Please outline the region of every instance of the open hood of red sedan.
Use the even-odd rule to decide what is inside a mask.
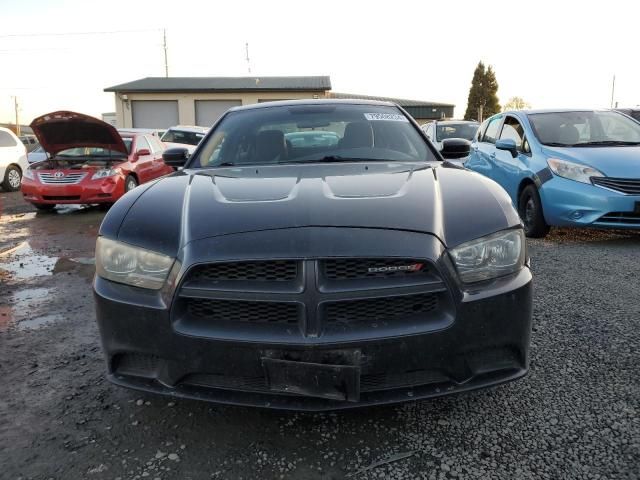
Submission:
[[[120,134],[112,125],[90,116],[69,111],[58,111],[43,115],[33,120],[30,126],[45,151],[53,155],[67,149],[79,147],[99,147],[128,155],[127,149]]]

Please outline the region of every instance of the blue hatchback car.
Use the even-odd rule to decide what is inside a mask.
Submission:
[[[606,110],[531,110],[506,112],[490,117],[480,127],[471,147],[471,154],[465,166],[494,180],[508,192],[524,223],[527,237],[544,237],[552,226],[572,226],[640,229],[640,123],[622,113]]]

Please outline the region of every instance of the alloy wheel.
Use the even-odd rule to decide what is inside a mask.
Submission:
[[[536,213],[536,206],[533,198],[529,197],[525,205],[524,218],[523,217],[524,222],[527,227],[531,227],[535,221]]]
[[[21,182],[21,178],[20,173],[16,170],[11,169],[8,173],[8,182],[12,189],[18,189],[20,186]]]

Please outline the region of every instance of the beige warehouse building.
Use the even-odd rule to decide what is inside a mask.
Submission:
[[[403,107],[421,123],[431,120],[452,117],[454,105],[451,104],[331,92],[330,76],[301,76],[299,77],[149,77],[107,88],[104,91],[115,93],[116,124],[117,128],[165,128],[175,125],[188,125],[211,126],[225,112],[231,107],[280,100],[330,98],[356,98],[385,100],[397,103]]]

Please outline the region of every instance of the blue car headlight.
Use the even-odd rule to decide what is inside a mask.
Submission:
[[[605,175],[599,171],[593,168],[588,166],[554,158],[549,158],[546,162],[553,173],[561,177],[580,182],[590,184],[591,182],[590,177],[604,177]]]

